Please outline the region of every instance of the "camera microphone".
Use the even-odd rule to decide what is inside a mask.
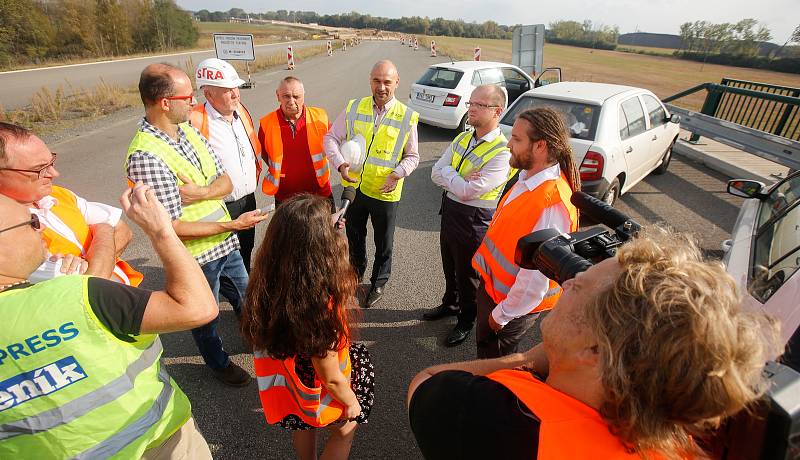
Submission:
[[[583,214],[591,220],[613,229],[623,229],[628,233],[636,233],[641,229],[640,225],[624,214],[606,203],[583,192],[579,191],[573,194],[570,200]]]
[[[344,187],[343,191],[341,196],[342,204],[340,208],[341,214],[337,222],[337,226],[340,225],[341,221],[343,218],[349,205],[355,200],[356,194],[356,189],[353,187]]]

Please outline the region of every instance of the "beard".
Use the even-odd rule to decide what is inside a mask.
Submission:
[[[533,155],[524,155],[517,156],[512,153],[511,157],[509,161],[509,165],[513,168],[521,170],[530,170],[533,166]]]

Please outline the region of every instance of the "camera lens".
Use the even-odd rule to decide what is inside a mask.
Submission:
[[[573,252],[570,244],[560,244],[559,239],[554,239],[540,246],[534,256],[534,263],[539,271],[547,277],[555,281],[560,285],[566,281],[573,278],[578,273],[586,270],[593,265],[590,261]]]

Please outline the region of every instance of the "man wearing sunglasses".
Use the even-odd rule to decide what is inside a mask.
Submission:
[[[498,203],[504,185],[514,170],[509,167],[510,152],[507,147],[507,140],[498,127],[500,116],[506,106],[506,95],[501,87],[494,85],[482,85],[473,90],[468,103],[468,122],[475,129],[458,134],[432,168],[431,177],[434,183],[442,188],[441,223],[440,240],[442,263],[445,276],[445,291],[441,305],[425,313],[422,319],[435,320],[457,314],[457,323],[445,340],[445,345],[452,346],[460,344],[467,338],[475,323],[477,312],[476,295],[480,280],[478,273],[471,265],[471,259],[484,237]]]
[[[196,103],[191,80],[182,70],[167,64],[155,64],[145,67],[140,76],[139,89],[145,110],[145,115],[129,147],[125,165],[129,181],[142,182],[150,186],[171,217],[175,231],[198,262],[215,296],[219,299],[222,278],[227,278],[223,293],[232,305],[235,313],[240,312],[248,280],[248,275],[239,250],[240,244],[235,232],[251,228],[268,217],[258,210],[245,212],[232,220],[223,199],[232,192],[232,183],[219,158],[199,131],[187,123],[192,109]],[[218,379],[229,386],[245,386],[252,380],[247,372],[230,360],[218,331],[218,317],[207,324],[193,329],[192,334],[202,357]],[[182,186],[195,184],[193,196],[188,201]]]
[[[44,224],[43,236],[51,255],[30,277],[31,281],[36,282],[71,273],[84,273],[135,286],[139,285],[144,276],[119,258],[133,235],[127,225],[120,219],[121,209],[100,203],[90,202],[64,188],[53,185],[53,180],[60,175],[55,166],[57,157],[42,140],[25,128],[8,123],[0,122],[0,193],[30,208]]]
[[[194,425],[189,400],[159,362],[163,350],[158,334],[189,329],[214,319],[218,308],[202,272],[173,230],[169,216],[148,187],[140,184],[122,196],[121,202],[127,216],[143,229],[163,264],[167,275],[164,290],[153,292],[92,276],[65,276],[30,285],[28,278],[47,256],[38,216],[8,197],[0,195],[0,310],[3,314],[0,333],[0,458],[173,458],[212,459],[208,445]]]

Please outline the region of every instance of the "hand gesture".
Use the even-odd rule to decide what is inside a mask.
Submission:
[[[125,190],[120,199],[123,210],[127,216],[143,230],[149,236],[153,236],[165,231],[174,231],[172,225],[172,220],[163,206],[156,197],[154,192],[149,186],[145,185],[141,182],[137,182],[133,189],[129,188]]]
[[[344,164],[340,165],[338,169],[343,180],[352,183],[357,181],[357,180],[349,175],[349,163],[342,163]]]
[[[481,171],[482,170],[479,169],[472,171],[465,176],[464,179],[469,182],[469,181],[473,181],[478,180],[481,176]]]
[[[179,179],[184,183],[179,189],[181,200],[184,205],[188,205],[198,201],[204,200],[207,196],[208,188],[204,186],[200,186],[196,184],[188,177],[184,173],[177,173]]]
[[[55,262],[60,259],[62,260],[60,272],[66,275],[79,274],[84,274],[88,269],[88,262],[81,257],[70,254],[54,254],[49,257],[50,262]]]
[[[380,189],[381,193],[390,193],[395,190],[398,182],[401,178],[397,173],[393,172],[387,176],[386,180]]]
[[[236,220],[232,221],[233,226],[235,230],[244,230],[252,228],[260,222],[266,220],[269,215],[268,213],[262,213],[262,211],[258,209],[251,211],[241,214]]]

